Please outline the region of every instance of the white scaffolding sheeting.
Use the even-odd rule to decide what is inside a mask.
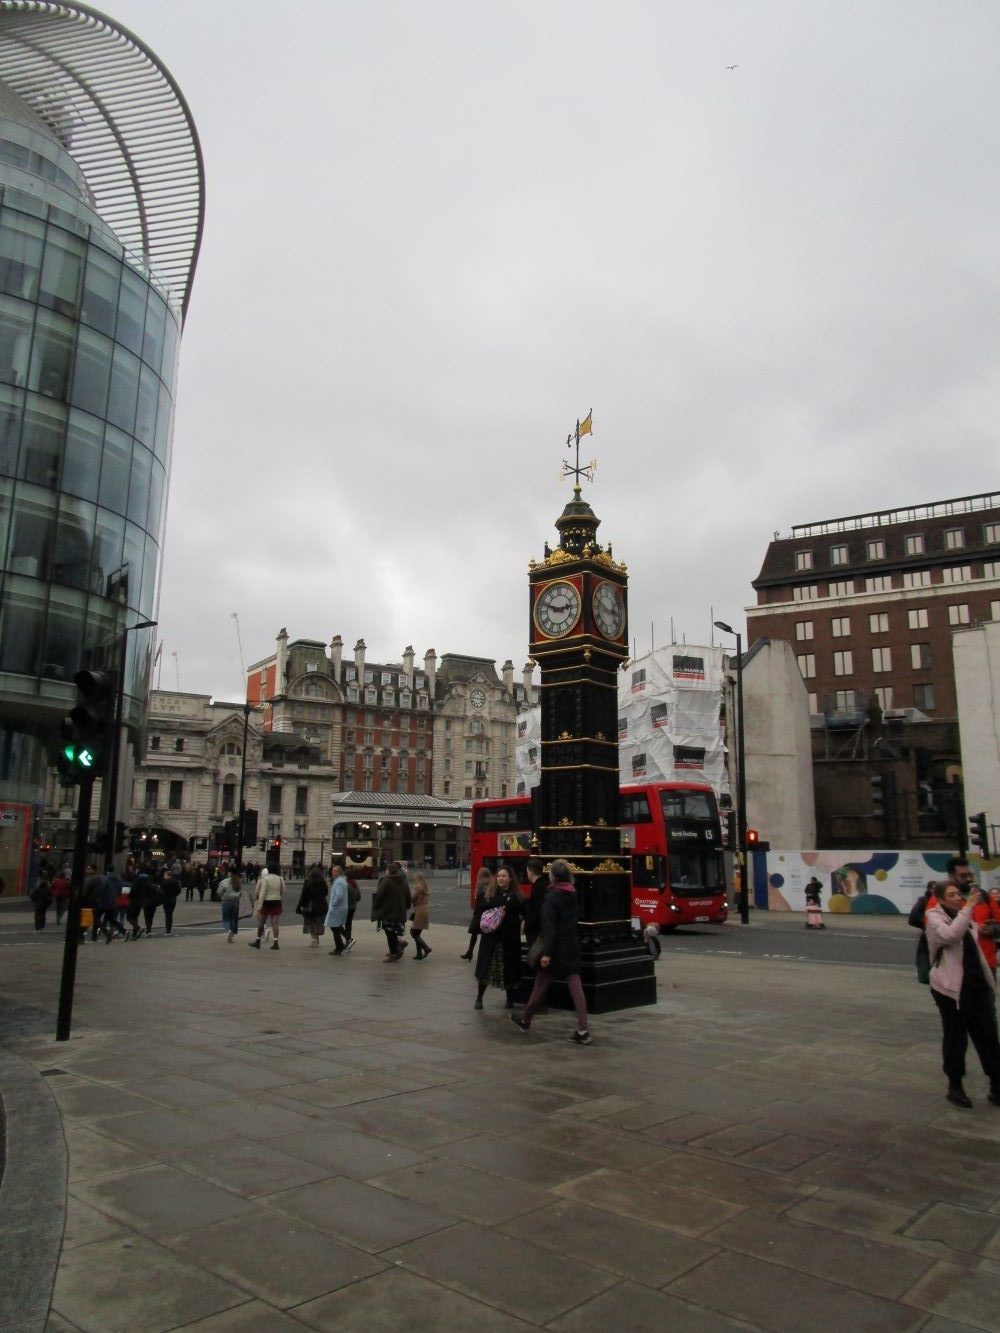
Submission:
[[[619,758],[623,786],[635,781],[705,781],[720,795],[728,792],[724,731],[721,718],[724,680],[721,648],[671,644],[628,663],[619,674],[618,702]],[[517,717],[517,770],[519,795],[530,791],[540,780],[540,710],[537,706]]]

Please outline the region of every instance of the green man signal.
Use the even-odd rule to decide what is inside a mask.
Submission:
[[[96,777],[103,771],[110,746],[114,714],[114,678],[106,673],[82,670],[73,677],[77,688],[77,701],[75,707],[62,719],[61,730],[62,741],[59,754],[59,768],[64,780],[77,781],[87,777]]]

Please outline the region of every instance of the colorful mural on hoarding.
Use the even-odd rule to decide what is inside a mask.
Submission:
[[[770,851],[766,855],[767,907],[776,911],[805,911],[805,885],[815,876],[821,882],[823,909],[835,913],[866,914],[906,914],[931,880],[945,879],[949,853],[911,851],[875,852],[857,850],[841,851]],[[1000,887],[1000,858],[986,859],[969,856],[979,886],[985,888]]]

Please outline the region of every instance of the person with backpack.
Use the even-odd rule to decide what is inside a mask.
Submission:
[[[577,1045],[590,1045],[592,1041],[589,1029],[588,1014],[580,976],[581,959],[578,932],[578,901],[571,871],[567,862],[561,858],[553,861],[550,868],[550,887],[543,904],[540,936],[542,951],[531,995],[521,1016],[512,1014],[511,1020],[517,1028],[525,1034],[529,1032],[533,1016],[542,1003],[554,976],[564,977],[576,1014],[576,1029],[571,1038]]]
[[[238,933],[239,925],[239,911],[242,888],[241,875],[233,868],[226,877],[219,883],[219,893],[223,926],[227,931],[227,940],[231,944]]]

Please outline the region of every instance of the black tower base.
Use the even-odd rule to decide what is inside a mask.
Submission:
[[[654,961],[645,946],[630,939],[591,946],[581,940],[581,981],[589,1014],[604,1014],[637,1006],[655,1004],[657,999]],[[573,1005],[565,981],[553,978],[544,1002],[551,1008],[573,1010]],[[533,986],[534,974],[525,963],[517,998],[520,1003],[526,1003]]]

